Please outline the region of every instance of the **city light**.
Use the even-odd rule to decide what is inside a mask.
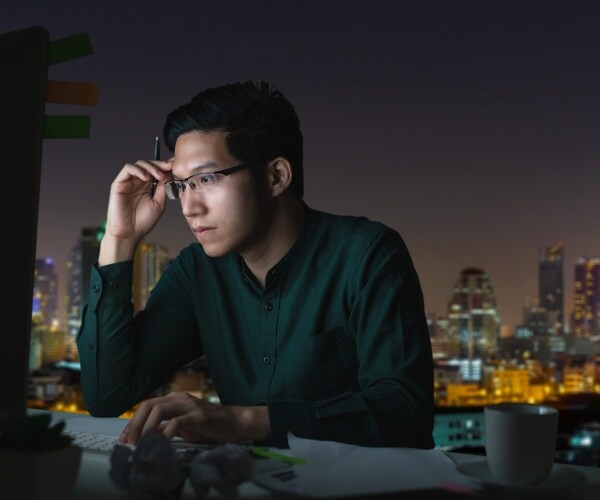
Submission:
[[[572,333],[568,331],[563,310],[563,245],[556,245],[541,250],[539,264],[540,288],[544,300],[528,300],[524,308],[523,323],[511,329],[502,324],[491,275],[484,270],[471,267],[463,269],[453,287],[449,286],[449,300],[446,315],[427,314],[427,322],[430,330],[434,363],[434,393],[436,407],[478,407],[499,402],[558,403],[564,398],[579,394],[600,395],[600,357],[597,352],[600,330],[597,319],[595,323],[578,324],[577,308],[583,293],[588,302],[594,298],[597,302],[600,294],[589,293],[600,286],[600,259],[582,258],[575,263],[575,269],[584,270],[584,279],[577,281],[573,316]],[[31,342],[29,393],[31,406],[73,412],[85,412],[78,381],[79,361],[74,341],[79,325],[83,297],[80,292],[88,287],[85,269],[96,259],[103,226],[83,228],[67,266],[70,283],[67,304],[67,328],[59,326],[56,295],[57,273],[53,259],[38,259],[32,313],[35,319]],[[135,310],[142,309],[152,288],[170,261],[167,248],[151,243],[143,243],[135,257],[136,273],[133,294]],[[175,375],[169,386],[160,390],[188,390],[211,401],[219,401],[205,366],[191,375]],[[600,301],[589,306],[600,308]]]

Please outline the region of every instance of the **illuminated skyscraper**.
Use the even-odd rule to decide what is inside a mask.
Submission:
[[[555,323],[554,316],[549,313],[546,308],[539,305],[539,301],[528,296],[523,311],[523,321],[517,330],[517,336],[523,337],[525,334],[523,329],[529,331],[531,335],[540,336],[546,336],[554,331],[554,327]],[[520,335],[518,334],[521,329]]]
[[[36,318],[38,322],[50,328],[54,323],[58,321],[57,276],[55,269],[54,262],[50,257],[45,259],[36,259],[35,264],[33,293],[32,316]]]
[[[538,281],[539,305],[548,313],[548,317],[551,325],[547,333],[552,334],[559,333],[563,333],[564,319],[564,246],[561,242],[552,246],[541,248],[539,252],[538,269]]]
[[[67,262],[67,329],[73,335],[77,334],[81,321],[82,308],[87,300],[87,294],[89,289],[90,271],[93,263],[97,261],[99,254],[100,241],[104,235],[105,226],[82,228],[80,236],[75,245],[72,249]]]
[[[500,332],[500,323],[499,312],[494,291],[487,273],[480,269],[470,267],[463,270],[454,286],[454,292],[449,303],[448,316],[449,353],[452,357],[469,360],[470,365],[476,366],[475,361],[492,355],[496,352],[497,345]],[[466,378],[478,378],[473,374],[467,374]]]
[[[157,245],[152,243],[143,243],[138,246],[134,259],[133,290],[133,300],[135,312],[143,309],[152,289],[168,265],[168,250],[166,247]]]
[[[576,336],[585,337],[589,337],[600,333],[600,258],[596,257],[580,257],[575,263],[574,269],[575,273],[574,294],[574,302],[572,318],[572,331]]]

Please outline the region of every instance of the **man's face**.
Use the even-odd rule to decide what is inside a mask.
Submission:
[[[226,176],[218,175],[218,185],[206,192],[193,192],[188,185],[180,198],[182,211],[192,231],[208,256],[217,257],[233,252],[243,253],[251,250],[260,237],[261,221],[256,187],[252,180],[250,171],[246,168]],[[226,132],[207,132],[193,131],[180,135],[176,142],[172,174],[175,179],[185,179],[197,173],[219,171],[242,163],[230,155],[225,144]]]

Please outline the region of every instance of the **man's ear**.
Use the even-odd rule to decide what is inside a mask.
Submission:
[[[283,157],[278,157],[267,164],[267,182],[270,192],[273,197],[279,196],[285,192],[290,186],[292,179],[292,169],[291,165],[287,159]]]

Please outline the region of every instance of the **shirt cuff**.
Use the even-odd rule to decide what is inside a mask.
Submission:
[[[90,283],[88,295],[88,302],[90,310],[95,312],[101,299],[104,306],[109,306],[126,302],[130,303],[133,277],[133,261],[126,261],[99,267],[98,268],[97,262],[92,266],[90,278]]]
[[[304,401],[269,401],[268,406],[271,430],[271,433],[265,445],[281,448],[288,448],[288,433],[290,432],[299,437],[310,439],[319,439],[321,434],[316,420],[316,410],[312,403]]]

